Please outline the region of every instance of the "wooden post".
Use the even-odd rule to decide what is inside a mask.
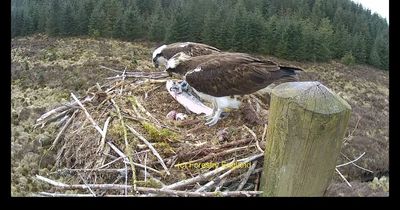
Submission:
[[[264,158],[264,166],[262,175],[260,188],[263,192],[262,196],[323,196],[323,195],[331,180],[341,148],[351,111],[350,105],[326,87],[318,82],[289,82],[278,85],[271,91],[271,100],[267,140]]]

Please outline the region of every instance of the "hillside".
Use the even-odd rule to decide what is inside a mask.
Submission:
[[[12,38],[11,56],[12,60],[11,66],[12,78],[11,106],[12,122],[11,169],[12,173],[11,192],[13,196],[31,196],[38,192],[47,190],[49,186],[33,179],[36,174],[46,175],[54,173],[57,153],[52,152],[44,155],[58,133],[55,126],[34,128],[35,121],[44,113],[69,101],[71,92],[78,96],[84,96],[90,88],[98,83],[102,85],[108,82],[107,77],[115,77],[116,73],[98,67],[102,65],[113,69],[150,72],[156,71],[151,62],[151,53],[156,44],[148,42],[124,42],[111,39],[75,38],[53,38],[43,35]],[[363,65],[346,66],[337,61],[326,63],[304,63],[288,61],[272,57],[268,58],[283,63],[290,63],[304,68],[306,73],[301,76],[301,80],[317,80],[333,90],[349,102],[352,107],[348,133],[338,164],[346,163],[358,157],[365,152],[364,156],[356,162],[359,167],[350,164],[339,169],[353,187],[349,188],[336,173],[326,196],[388,196],[389,163],[388,159],[389,145],[388,132],[389,126],[388,72]],[[188,129],[195,133],[197,137],[189,137],[208,139],[213,145],[218,132],[227,127],[229,139],[248,138],[252,135],[244,131],[232,132],[243,123],[260,137],[265,126],[250,122],[240,110],[230,114],[224,121],[209,129],[201,123],[197,125],[189,125],[179,129],[189,135]],[[151,84],[132,91],[140,100],[145,108],[158,119],[164,119],[166,114],[173,109],[184,113],[183,108],[169,96],[162,84]],[[201,118],[191,115],[191,121]],[[183,135],[176,137],[180,140],[184,139]],[[127,87],[131,85],[127,77]],[[262,147],[266,142],[260,142]]]

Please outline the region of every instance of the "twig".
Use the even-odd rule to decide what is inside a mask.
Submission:
[[[140,192],[147,193],[156,193],[159,195],[170,196],[193,197],[238,197],[245,196],[247,197],[254,196],[258,195],[262,193],[262,191],[242,191],[220,192],[191,192],[171,190],[165,190],[150,188],[142,187],[138,187],[138,191]],[[57,193],[39,192],[38,194],[43,196],[52,197],[95,197],[91,194],[69,194]],[[144,194],[144,195],[140,194],[142,195],[105,195],[102,197],[147,197],[152,195],[150,195]]]
[[[351,164],[355,162],[361,158],[361,157],[365,155],[365,152],[363,153],[357,158],[349,162],[342,164],[336,166],[336,168],[337,168]]]
[[[354,133],[358,126],[359,122],[361,119],[361,117],[359,117],[354,128],[350,134],[349,132],[349,135],[345,138],[344,139],[343,144],[347,142],[346,141],[350,139],[350,137],[352,137]]]
[[[346,183],[349,187],[353,187],[351,185],[347,180],[337,168],[335,168],[336,171],[340,176]]]
[[[103,132],[101,128],[98,125],[93,119],[86,109],[82,104],[76,97],[72,92],[71,95],[78,104],[83,110],[87,117],[95,128],[101,135],[102,136],[103,136]]]
[[[115,162],[121,159],[123,159],[123,157],[119,157],[115,159],[106,164],[103,165],[98,168],[99,169],[101,169],[109,165],[110,165]]]
[[[158,124],[160,124],[160,122],[143,107],[136,98],[137,97],[132,96],[131,97],[134,101],[135,104],[140,110],[141,111],[147,115],[147,116],[153,120]]]
[[[164,187],[161,189],[178,189],[191,184],[205,180],[213,176],[218,174],[223,171],[227,169],[227,167],[226,166],[222,166],[220,167],[215,169],[204,174],[200,174],[197,176],[189,179],[183,180],[173,184]],[[232,162],[229,163],[233,163],[233,160]]]
[[[82,177],[80,173],[78,173],[78,174],[86,186],[88,186],[88,189],[93,196],[96,197],[96,195],[92,190],[87,184],[83,177]]]
[[[267,130],[267,123],[266,125],[265,123],[264,128],[261,141],[264,142],[265,142],[265,138]]]
[[[111,142],[107,142],[107,143],[111,148],[112,149],[122,158],[127,161],[128,161],[128,159],[126,155],[120,150]]]
[[[224,144],[219,146],[219,148],[225,148],[233,146],[237,146],[238,145],[247,143],[251,141],[251,138],[246,138],[246,139],[235,141]]]
[[[370,172],[370,173],[374,173],[374,172],[368,169],[362,167],[358,165],[353,162],[351,164],[363,170]],[[350,158],[349,158],[345,155],[342,153],[341,153],[347,160],[351,161]]]
[[[236,190],[237,191],[243,190],[242,189],[247,182],[250,176],[255,169],[256,166],[258,161],[256,160],[249,169],[246,173],[243,179]]]
[[[158,179],[153,176],[149,173],[147,173],[147,176],[157,183],[162,187],[167,186],[165,184]],[[144,171],[142,170],[139,172],[144,174]]]
[[[51,150],[52,150],[58,142],[58,140],[59,140],[61,136],[72,121],[78,111],[79,110],[75,110],[75,111],[70,118],[65,124],[57,135],[50,148],[48,149]]]
[[[100,68],[106,69],[117,73],[123,73],[123,71],[116,70],[111,68],[100,65]]]
[[[96,197],[92,194],[70,194],[56,193],[40,192],[38,192],[38,195],[40,195],[48,197]]]
[[[124,163],[126,162],[130,164],[134,164],[132,165],[137,166],[142,168],[146,168],[151,171],[155,172],[159,174],[161,174],[161,172],[148,166],[145,166],[141,164],[137,163],[136,163],[132,161],[132,163],[129,161],[127,156],[120,150],[114,145],[110,142],[107,142],[108,145],[122,158],[124,158]]]
[[[252,130],[245,125],[243,125],[244,128],[249,131],[249,132],[254,138],[256,142],[256,146],[258,150],[262,153],[264,153],[264,152],[259,145],[259,143],[256,135],[253,130]]]
[[[128,172],[126,163],[124,160],[125,169],[124,167],[125,171],[125,175],[124,173],[125,177],[125,185],[127,185],[128,177]],[[127,187],[125,187],[125,195],[127,195],[128,189],[127,191]]]
[[[262,193],[262,191],[243,191],[221,192],[194,192],[180,191],[168,189],[159,189],[143,187],[138,187],[135,189],[139,192],[148,193],[152,193],[162,195],[185,196],[207,197],[214,196],[247,196],[258,195]],[[41,181],[48,183],[58,188],[67,190],[70,189],[86,189],[89,187],[93,189],[119,190],[125,189],[125,187],[132,189],[132,186],[128,185],[114,184],[92,184],[84,185],[80,184],[72,185],[63,184],[63,183],[51,180],[42,176],[36,175],[36,178]]]
[[[249,146],[244,146],[236,148],[229,149],[215,154],[216,153],[210,153],[207,155],[199,159],[187,162],[176,164],[175,167],[180,167],[184,165],[191,164],[197,162],[204,162],[216,157],[218,157],[225,156],[225,155],[239,151],[243,149],[245,149],[255,146],[253,145],[247,145]]]
[[[77,104],[77,103],[78,102],[74,101],[61,106],[47,112],[40,116],[36,121],[37,124],[39,124],[47,118],[50,117],[50,116],[61,112],[61,113],[65,114],[68,110],[69,109],[73,106]],[[88,97],[88,96],[81,102],[84,103],[91,101],[94,98],[92,97]],[[60,117],[59,115],[58,117]]]
[[[144,176],[144,180],[146,183],[147,177],[147,169],[146,165],[147,159],[147,151],[145,154],[144,164],[145,168],[144,166],[144,173],[145,171]]]
[[[239,164],[233,167],[229,170],[223,174],[218,177],[217,180],[220,180],[226,177],[230,174],[235,170],[243,167],[243,165]],[[197,188],[196,192],[200,192],[204,191],[213,186],[216,182],[215,180],[211,180],[211,181],[204,185],[198,189]],[[243,159],[245,160],[240,161],[242,164],[245,163],[252,161],[255,156],[247,158]]]
[[[58,127],[62,126],[64,123],[69,117],[70,116],[66,115],[64,117],[59,120],[60,121],[55,122],[55,125]]]
[[[126,68],[125,66],[125,68],[122,75],[122,82],[123,83],[124,79],[125,81],[125,75],[127,66]],[[122,84],[121,87],[119,95],[121,95],[123,91],[124,85]]]
[[[151,144],[141,135],[135,130],[129,126],[127,124],[127,127],[132,133],[146,144],[152,152],[157,158],[164,169],[169,176],[170,174],[170,173],[168,169],[163,160],[159,154]]]
[[[108,117],[105,122],[103,130],[102,139],[101,137],[100,145],[97,151],[98,152],[102,151],[104,147],[105,143],[106,136],[108,128],[108,127],[111,117]]]
[[[132,149],[131,149],[128,141],[127,140],[127,133],[124,121],[123,120],[119,107],[113,99],[111,99],[111,101],[116,109],[122,126],[123,128],[124,135],[125,149],[127,151],[128,155],[128,159],[130,163],[132,172],[132,180],[135,191],[136,189],[136,174],[135,165],[133,164],[132,153],[133,155]]]
[[[48,117],[47,121],[45,117],[42,121],[44,122],[42,122],[40,121],[34,125],[34,129],[35,128],[40,125],[42,129],[46,124],[56,120],[59,119],[59,118],[64,116],[71,111],[72,108],[70,106],[69,108],[63,111],[58,113],[54,113],[54,115],[52,115],[48,116]]]
[[[145,92],[144,100],[145,99],[149,98],[148,97],[148,94],[153,91],[163,86],[161,85],[159,85],[154,88],[150,90]]]
[[[228,178],[223,178],[217,185],[214,191],[215,192],[220,191],[220,190],[223,186],[225,183],[227,179]]]

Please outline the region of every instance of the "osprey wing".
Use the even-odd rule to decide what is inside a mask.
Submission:
[[[250,94],[269,85],[282,76],[279,65],[271,61],[263,61],[244,54],[234,54],[231,56],[226,56],[216,57],[213,59],[199,65],[194,69],[188,72],[185,76],[186,81],[195,89],[200,92],[216,97]]]

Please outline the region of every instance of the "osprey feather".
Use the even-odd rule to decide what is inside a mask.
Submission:
[[[244,53],[223,53],[192,57],[188,56],[181,52],[172,57],[168,62],[166,72],[173,73],[183,76],[182,77],[200,98],[213,103],[213,113],[207,119],[206,125],[212,126],[217,123],[221,114],[225,108],[239,108],[241,103],[239,97],[244,95],[251,94],[263,89],[272,84],[294,81],[298,81],[298,76],[297,71],[302,71],[302,69],[295,67],[288,67],[279,65],[273,61],[260,59]]]
[[[206,55],[214,53],[218,53],[221,51],[220,50],[214,47],[205,44],[192,42],[177,42],[179,43],[174,43],[167,45],[163,45],[159,47],[155,50],[153,52],[152,59],[154,64],[157,69],[159,65],[163,65],[165,66],[167,65],[167,61],[176,54],[180,52],[184,52],[185,54],[190,56],[192,57],[202,55]]]

